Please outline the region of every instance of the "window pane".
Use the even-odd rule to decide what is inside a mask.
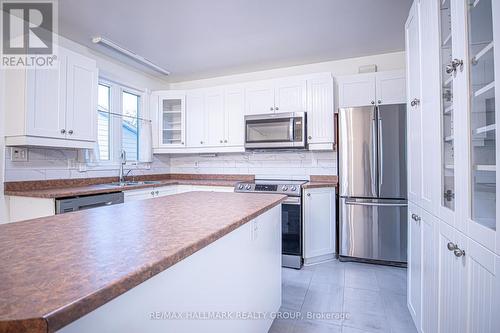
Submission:
[[[98,90],[98,134],[99,156],[100,160],[110,160],[110,116],[109,112],[110,98],[110,87],[100,84],[99,83]]]
[[[123,116],[122,123],[122,149],[126,150],[127,156],[127,160],[138,160],[138,117],[139,101],[140,97],[136,95],[126,92],[122,92],[122,112]]]

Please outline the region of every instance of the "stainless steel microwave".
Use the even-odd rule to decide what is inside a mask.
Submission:
[[[280,113],[245,116],[245,149],[274,149],[278,148],[299,149],[306,149],[306,112],[294,112],[292,113]]]

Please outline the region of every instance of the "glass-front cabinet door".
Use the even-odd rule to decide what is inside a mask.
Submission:
[[[158,130],[159,134],[159,147],[168,147],[185,146],[185,95],[182,93],[169,92],[164,94],[159,94],[159,102],[158,100],[159,114],[158,116],[159,122]]]
[[[452,212],[454,211],[455,207],[455,140],[454,121],[455,117],[454,102],[454,87],[453,80],[456,74],[452,67],[453,55],[452,30],[452,15],[451,8],[453,0],[444,0],[440,2],[440,38],[441,84],[441,177],[441,206]]]
[[[495,63],[495,59],[499,59],[496,41],[498,40],[500,17],[495,17],[500,11],[493,6],[500,6],[497,0],[467,0],[467,17],[468,85],[469,100],[468,117],[468,154],[469,158],[468,173],[469,204],[468,209],[469,224],[468,228],[472,237],[494,244],[494,237],[497,227],[497,192],[497,172],[498,150],[496,141],[498,137],[497,130],[498,108],[499,80],[499,62]]]

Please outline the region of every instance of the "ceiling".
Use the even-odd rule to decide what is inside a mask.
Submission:
[[[189,80],[353,57],[404,50],[404,25],[412,0],[164,0],[65,0],[59,2],[59,28],[60,34],[79,43],[96,48],[91,42],[93,36],[103,36],[171,71],[170,81]]]

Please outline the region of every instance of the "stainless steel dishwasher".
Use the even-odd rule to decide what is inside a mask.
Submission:
[[[117,193],[112,193],[93,195],[70,197],[71,198],[56,199],[55,203],[56,205],[56,214],[59,214],[76,211],[117,204],[124,202],[124,196],[123,192],[115,192]]]

